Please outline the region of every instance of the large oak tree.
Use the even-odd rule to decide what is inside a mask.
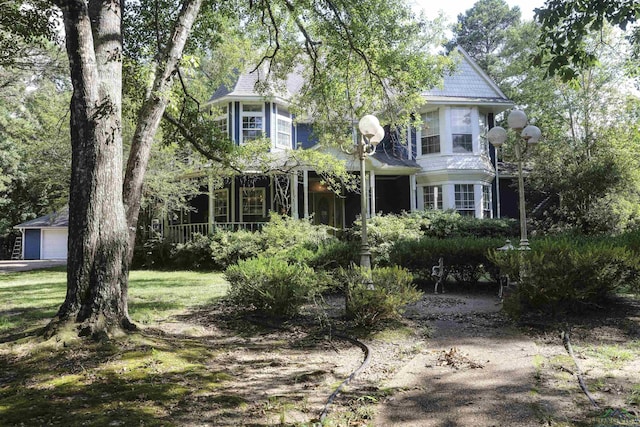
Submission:
[[[153,142],[170,99],[171,90],[189,35],[198,32],[200,48],[213,49],[205,40],[220,38],[220,22],[209,25],[203,18],[215,17],[222,10],[235,11],[233,27],[255,38],[259,66],[267,70],[268,81],[262,82],[265,88],[273,87],[277,80],[302,64],[306,82],[299,100],[299,108],[314,117],[321,134],[328,135],[363,114],[375,112],[397,123],[410,120],[410,111],[420,100],[419,92],[437,83],[446,61],[430,54],[429,38],[432,28],[426,23],[416,21],[404,0],[321,0],[261,0],[209,1],[200,0],[128,2],[124,0],[52,0],[62,13],[73,91],[70,107],[72,162],[69,209],[69,243],[67,295],[55,318],[46,329],[50,335],[64,325],[78,324],[81,335],[103,336],[114,330],[136,328],[129,316],[127,302],[129,265],[139,213],[143,182]],[[123,57],[127,52],[123,38],[123,13],[137,7],[151,14],[136,16],[151,24],[145,37],[136,39],[146,53],[134,58],[149,74],[148,85],[140,101],[136,127],[124,176],[122,123]],[[206,148],[211,141],[201,139],[195,142]],[[147,28],[141,24],[136,29],[144,32]],[[183,128],[183,134],[189,135],[189,128]]]

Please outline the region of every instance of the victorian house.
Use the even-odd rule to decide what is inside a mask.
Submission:
[[[497,217],[494,154],[485,136],[496,115],[514,105],[495,84],[462,49],[458,49],[460,60],[455,72],[445,77],[443,86],[422,93],[426,101],[420,112],[423,126],[405,130],[408,143],[402,144],[388,134],[366,162],[368,215],[372,215],[429,209],[454,209],[462,214],[482,218]],[[194,233],[207,234],[216,227],[256,229],[268,219],[269,211],[284,212],[296,218],[312,218],[314,222],[341,228],[350,226],[360,212],[360,195],[350,193],[337,195],[328,189],[313,168],[301,166],[285,174],[257,174],[250,171],[227,180],[222,186],[215,187],[211,184],[192,200],[193,210],[172,216],[161,225],[165,235],[176,242],[185,241]],[[288,108],[288,100],[301,86],[300,77],[293,75],[287,80],[284,94],[265,97],[256,90],[258,72],[237,75],[233,83],[217,90],[209,101],[218,113],[216,124],[237,145],[255,138],[269,137],[271,153],[284,157],[291,150],[314,149],[313,123],[295,120]],[[335,155],[344,159],[348,168],[355,173],[360,169],[356,158],[336,150]]]

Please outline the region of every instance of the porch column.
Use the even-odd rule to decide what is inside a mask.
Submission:
[[[372,169],[369,172],[369,184],[370,192],[369,190],[370,195],[369,212],[369,217],[374,217],[376,213],[375,194],[376,187],[375,184],[375,173]]]
[[[291,212],[292,218],[299,219],[298,204],[298,198],[299,194],[298,189],[298,175],[297,170],[291,174],[291,197],[292,201]]]
[[[305,169],[303,172],[303,191],[304,213],[304,218],[307,219],[309,218],[309,174],[308,170]]]
[[[235,216],[236,208],[236,180],[234,175],[231,179],[231,184],[230,189],[231,193],[230,197],[231,205],[231,210],[229,218],[230,218],[230,222],[236,222],[236,214]]]
[[[213,233],[214,215],[214,209],[213,190],[214,192],[213,183],[213,177],[209,175],[208,180],[208,234]]]
[[[414,175],[410,175],[409,192],[410,190],[410,211],[413,211],[412,212],[417,210],[417,199],[416,201],[417,193],[417,187],[416,176]]]

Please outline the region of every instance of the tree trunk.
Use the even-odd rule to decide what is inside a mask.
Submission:
[[[189,34],[202,4],[202,0],[186,0],[176,22],[172,37],[158,65],[152,89],[140,112],[126,173],[126,185],[123,185],[122,131],[121,124],[122,90],[122,0],[57,0],[57,5],[62,9],[66,35],[66,45],[73,85],[71,112],[72,171],[69,205],[69,225],[67,291],[65,300],[46,332],[47,336],[55,333],[61,323],[80,322],[80,335],[102,336],[115,329],[136,329],[128,315],[128,275],[140,207],[143,180],[149,159],[151,146],[167,103],[167,95]]]
[[[127,232],[122,192],[122,144],[121,111],[122,75],[121,62],[122,48],[121,25],[121,5],[119,0],[61,0],[57,3],[63,13],[66,35],[66,45],[73,85],[71,114],[72,171],[69,204],[69,226],[67,292],[65,300],[51,324],[48,333],[54,333],[58,323],[76,322],[81,324],[80,335],[99,336],[116,328],[133,328],[128,312],[126,276],[122,274],[127,264],[128,248]]]

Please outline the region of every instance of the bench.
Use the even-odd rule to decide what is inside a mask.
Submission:
[[[437,265],[434,265],[432,268],[431,276],[437,278],[434,289],[434,293],[438,295],[438,287],[440,284],[441,292],[445,294],[443,285],[444,275],[445,274],[444,269],[444,264],[443,257],[440,257]]]

